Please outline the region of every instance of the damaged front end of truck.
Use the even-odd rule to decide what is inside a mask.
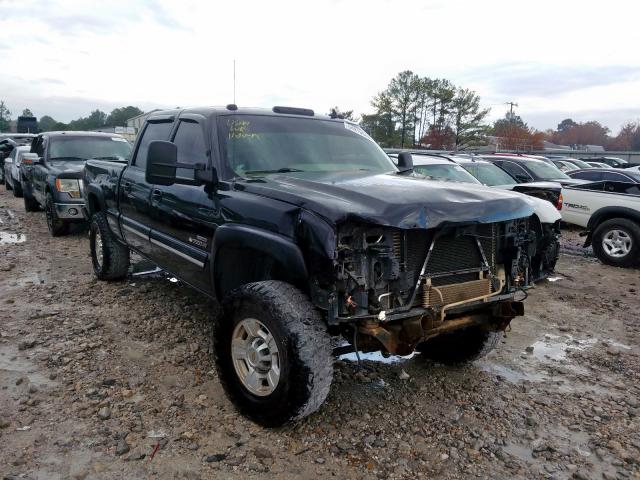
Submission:
[[[535,247],[528,223],[528,217],[488,223],[450,224],[431,229],[399,228],[345,222],[338,227],[336,236],[335,281],[328,293],[317,285],[312,295],[326,311],[328,324],[340,332],[350,344],[345,350],[380,351],[384,354],[410,355],[418,344],[436,336],[469,327],[477,327],[490,331],[504,331],[513,318],[524,313],[523,303],[515,299],[516,293],[529,287],[531,282],[531,260]]]

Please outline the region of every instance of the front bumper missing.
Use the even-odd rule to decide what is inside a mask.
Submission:
[[[488,330],[499,331],[504,331],[514,317],[524,315],[524,305],[521,301],[505,300],[494,303],[487,309],[479,311],[442,321],[425,310],[424,314],[408,317],[396,322],[381,322],[373,319],[360,322],[357,328],[358,333],[367,337],[376,339],[388,353],[398,355],[409,355],[414,351],[417,344],[430,338],[453,331],[472,326],[479,326]]]
[[[83,221],[88,219],[86,212],[85,205],[82,201],[82,203],[56,203],[54,204],[58,218],[66,220],[74,220]]]

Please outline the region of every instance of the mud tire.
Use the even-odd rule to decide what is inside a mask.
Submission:
[[[68,235],[70,227],[69,223],[59,218],[56,212],[52,194],[47,191],[45,202],[45,213],[47,221],[47,225],[50,233],[53,237]]]
[[[92,217],[89,230],[90,250],[94,272],[98,279],[103,280],[119,280],[127,276],[130,260],[129,249],[115,238],[108,225],[106,217],[103,212],[97,212]],[[101,243],[102,254],[98,252]],[[101,242],[95,241],[99,238]]]
[[[333,356],[330,336],[319,313],[303,293],[288,283],[271,280],[247,284],[229,293],[223,303],[225,315],[214,323],[213,338],[215,361],[220,381],[228,396],[240,412],[259,424],[268,427],[278,427],[305,417],[316,411],[325,400],[329,392],[333,374]],[[242,320],[251,318],[256,319],[267,328],[275,340],[279,355],[280,377],[274,391],[265,396],[254,395],[243,384],[234,367],[231,352],[231,343],[234,329]]]
[[[474,361],[487,355],[490,351],[494,349],[503,336],[503,332],[488,331],[478,327],[467,327],[467,328],[433,338],[421,343],[417,346],[416,350],[420,352],[422,358],[426,358],[442,364],[451,365],[459,365]]]

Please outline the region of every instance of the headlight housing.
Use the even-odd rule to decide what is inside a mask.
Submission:
[[[56,179],[55,185],[57,190],[61,192],[69,194],[73,198],[80,198],[80,187],[78,179]]]

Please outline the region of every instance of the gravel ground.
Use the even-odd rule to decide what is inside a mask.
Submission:
[[[639,271],[605,267],[579,246],[577,231],[566,231],[556,279],[539,284],[526,299],[526,316],[517,318],[497,350],[481,361],[459,368],[444,367],[419,358],[385,360],[369,354],[361,369],[349,359],[337,360],[335,380],[328,400],[318,413],[291,427],[268,431],[239,416],[222,392],[211,362],[210,321],[219,308],[161,273],[130,277],[126,282],[98,283],[91,272],[86,229],[75,229],[69,237],[50,238],[43,213],[25,214],[21,200],[0,188],[0,473],[6,478],[270,478],[550,478],[640,478],[640,364]],[[138,270],[149,269],[142,263],[136,264]]]

